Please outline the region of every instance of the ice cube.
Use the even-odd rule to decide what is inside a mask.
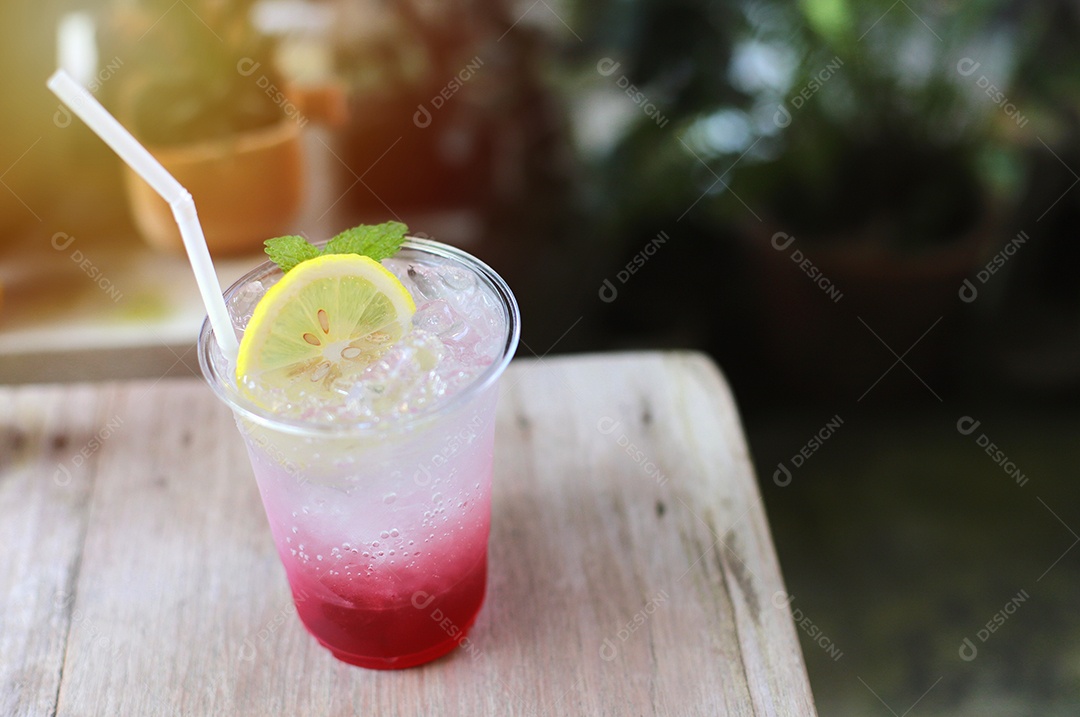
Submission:
[[[370,426],[393,425],[397,419],[419,412],[468,386],[501,352],[505,321],[501,303],[471,272],[455,267],[435,266],[421,258],[408,257],[404,251],[403,255],[386,260],[383,264],[400,279],[412,295],[418,307],[413,317],[411,330],[370,364],[353,374],[340,377],[328,392],[319,390],[290,403],[283,392],[270,391],[258,401],[277,413],[310,420]],[[252,285],[230,298],[230,313],[239,326],[247,323],[258,300],[273,281],[272,277],[258,285]]]
[[[229,315],[235,327],[245,328],[253,313],[256,305],[265,293],[266,288],[261,281],[256,280],[239,288],[230,298],[228,305]]]
[[[414,287],[414,299],[418,296],[425,300],[433,300],[441,298],[442,293],[436,270],[419,264],[410,264],[407,270],[407,275]]]
[[[476,279],[474,275],[466,270],[454,267],[443,267],[438,270],[440,277],[445,285],[454,291],[460,293],[476,287]]]
[[[455,313],[448,303],[443,298],[429,302],[419,307],[413,317],[413,326],[435,335],[440,335],[453,328],[455,321],[459,320]]]

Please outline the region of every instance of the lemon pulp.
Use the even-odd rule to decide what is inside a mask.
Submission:
[[[352,254],[334,254],[314,258],[297,265],[264,295],[257,305],[241,340],[236,369],[239,389],[251,399],[261,403],[260,390],[280,389],[286,400],[297,401],[304,396],[332,392],[334,383],[343,377],[358,374],[387,348],[408,332],[415,305],[408,291],[390,271],[369,257]]]

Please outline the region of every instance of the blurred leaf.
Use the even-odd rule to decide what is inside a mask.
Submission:
[[[847,0],[799,0],[799,7],[812,29],[827,40],[832,46],[843,46],[852,33],[852,19]]]

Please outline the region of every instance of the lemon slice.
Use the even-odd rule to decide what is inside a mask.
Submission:
[[[335,254],[317,257],[298,264],[264,295],[255,308],[241,341],[237,361],[238,385],[249,398],[259,403],[259,389],[282,389],[287,400],[295,401],[306,395],[329,393],[335,380],[360,372],[392,344],[408,332],[415,305],[408,291],[392,273],[370,257],[353,254]]]

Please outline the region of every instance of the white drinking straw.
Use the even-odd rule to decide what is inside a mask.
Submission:
[[[198,218],[193,198],[187,190],[84,88],[61,68],[50,77],[46,85],[169,204],[176,221],[219,347],[229,362],[235,361],[238,350],[238,343]]]

